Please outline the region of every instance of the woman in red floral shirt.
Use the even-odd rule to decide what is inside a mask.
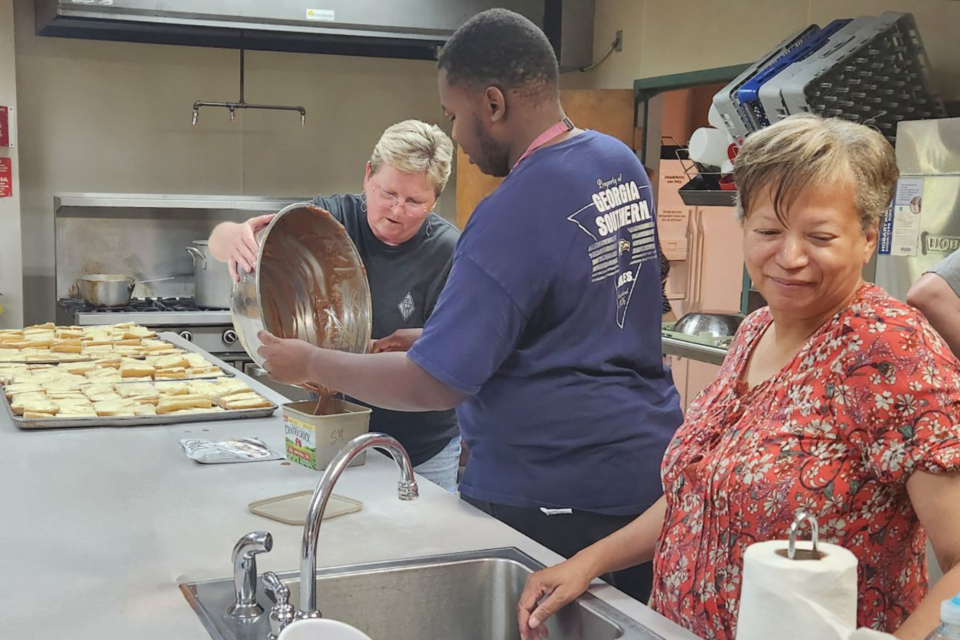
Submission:
[[[717,379],[693,402],[663,461],[664,498],[633,523],[561,564],[531,576],[518,608],[523,638],[545,637],[542,621],[586,589],[593,578],[653,559],[655,579],[650,606],[706,640],[734,640],[745,549],[755,542],[785,538],[797,511],[804,510],[818,517],[821,539],[850,549],[859,559],[858,625],[897,634],[902,639],[922,639],[938,624],[939,602],[960,592],[960,364],[922,315],[862,280],[861,271],[876,249],[878,221],[892,198],[898,173],[891,146],[877,133],[859,124],[796,115],[749,137],[741,150],[735,171],[744,229],[744,256],[748,272],[769,305],[748,317],[737,333]],[[945,576],[928,595],[925,552],[928,533]]]

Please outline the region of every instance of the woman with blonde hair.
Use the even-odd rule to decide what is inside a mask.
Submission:
[[[820,539],[848,548],[859,559],[858,625],[896,634],[904,640],[921,640],[938,624],[939,604],[960,589],[960,363],[920,313],[862,279],[861,272],[875,251],[879,220],[891,200],[898,175],[893,150],[880,134],[862,125],[807,115],[790,117],[747,138],[735,166],[747,271],[769,305],[748,316],[735,336],[718,377],[693,401],[662,462],[664,497],[635,521],[561,564],[532,575],[519,603],[519,622],[522,638],[544,638],[544,620],[585,590],[594,577],[653,560],[653,608],[704,639],[734,640],[745,551],[752,543],[785,538],[798,510],[808,512],[820,522]],[[928,595],[926,548],[928,535],[945,575]]]
[[[408,119],[385,130],[366,165],[362,193],[315,197],[314,204],[330,212],[343,225],[356,246],[367,272],[372,295],[374,352],[408,350],[431,314],[446,281],[459,233],[456,227],[433,212],[451,173],[453,143],[438,126]],[[461,444],[454,411],[408,413],[373,408],[370,429],[395,436],[407,450],[418,472],[451,492],[456,489]],[[272,219],[272,215],[256,217],[239,224],[228,222],[220,224],[210,236],[210,250],[216,259],[227,262],[232,276],[236,281],[238,267],[252,273],[256,263],[258,247],[255,234]]]

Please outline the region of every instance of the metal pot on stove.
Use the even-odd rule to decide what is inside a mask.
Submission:
[[[186,251],[190,254],[193,260],[195,284],[195,301],[199,307],[214,309],[230,309],[232,286],[232,282],[226,265],[217,262],[210,253],[208,240],[196,240],[190,247],[186,247]]]

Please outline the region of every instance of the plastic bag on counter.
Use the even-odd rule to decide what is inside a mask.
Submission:
[[[219,442],[196,439],[181,439],[180,443],[188,457],[202,464],[237,463],[276,460],[283,460],[282,456],[268,448],[264,442],[254,437],[248,437],[239,439],[231,439]]]

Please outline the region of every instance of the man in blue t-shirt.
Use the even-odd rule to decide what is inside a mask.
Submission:
[[[682,420],[679,397],[661,357],[661,294],[654,208],[645,171],[629,147],[606,135],[574,128],[560,107],[556,56],[542,31],[522,16],[500,9],[478,14],[454,34],[440,55],[440,93],[445,113],[453,122],[453,138],[485,174],[506,177],[500,187],[477,206],[458,243],[446,286],[422,334],[407,354],[357,355],[323,351],[302,343],[263,336],[268,370],[283,382],[315,381],[375,405],[402,410],[432,410],[454,406],[471,456],[459,490],[464,499],[568,558],[633,520],[661,497],[660,464],[664,450]],[[638,599],[646,599],[650,585],[650,565],[615,574],[610,581]]]

